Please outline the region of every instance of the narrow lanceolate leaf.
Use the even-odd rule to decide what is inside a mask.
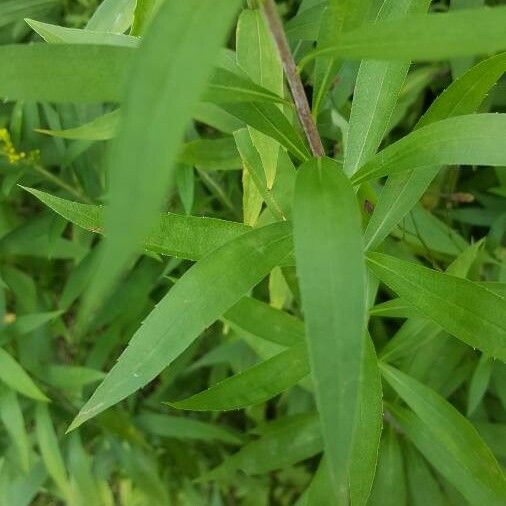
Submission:
[[[381,377],[374,345],[371,338],[367,335],[364,352],[359,397],[359,415],[353,441],[352,457],[350,467],[350,495],[351,503],[355,506],[367,506],[377,467],[378,455],[383,423],[383,410]]]
[[[220,382],[206,390],[184,400],[168,403],[174,408],[197,411],[223,411],[240,409],[260,404],[289,389],[305,377],[309,372],[309,366],[307,358],[306,343],[300,343],[277,355]]]
[[[348,480],[353,434],[357,426],[359,388],[365,327],[366,310],[365,265],[361,232],[361,221],[359,207],[353,190],[340,165],[327,158],[309,161],[300,168],[297,178],[293,211],[296,260],[306,327],[311,369],[326,452],[335,492],[342,502],[348,495]]]
[[[81,140],[100,141],[112,139],[116,135],[120,120],[120,111],[119,109],[100,116],[89,122],[76,127],[62,130],[57,130],[37,129],[38,132],[57,137],[73,140]]]
[[[276,266],[290,254],[292,248],[289,225],[280,223],[254,230],[226,244],[201,260],[185,273],[165,297],[151,313],[134,336],[117,363],[80,412],[72,424],[71,429],[76,427],[144,386],[176,358],[210,325],[231,307]]]
[[[506,42],[504,38],[504,25],[506,21],[506,7],[496,7],[426,15],[413,15],[398,19],[366,24],[355,30],[344,33],[336,45],[317,49],[304,59],[304,63],[311,59],[321,56],[343,57],[353,59],[416,60],[438,60],[456,57],[492,53],[506,49]]]
[[[239,223],[210,218],[187,216],[171,213],[159,215],[158,221],[148,233],[143,245],[146,250],[164,255],[168,255],[191,260],[198,260],[208,253],[227,242],[248,232],[251,228]],[[25,188],[47,206],[67,220],[89,231],[102,234],[104,230],[104,207],[78,203],[63,199],[41,191],[29,188]]]
[[[368,60],[361,62],[354,91],[344,163],[344,169],[347,174],[351,175],[375,154],[389,126],[394,109],[410,66],[410,62],[389,62],[374,60]],[[429,2],[425,0],[385,0],[378,15],[378,19],[392,19],[404,17],[407,12],[418,12],[426,10]]]
[[[389,384],[411,409],[415,413],[399,408],[393,408],[393,414],[408,436],[434,467],[460,491],[471,504],[483,504],[501,506],[506,500],[506,481],[500,466],[491,452],[470,422],[451,405],[434,391],[407,375],[389,366],[382,365],[382,374]]]
[[[381,193],[372,216],[368,224],[364,238],[367,249],[372,249],[379,245],[390,232],[415,205],[439,171],[439,166],[425,168],[421,170],[409,170],[404,173],[389,177]],[[475,112],[483,101],[489,91],[505,72],[506,68],[506,53],[501,53],[482,62],[471,69],[450,85],[433,103],[417,124],[418,128],[443,119]]]
[[[30,398],[40,401],[48,401],[47,397],[40,390],[20,364],[8,353],[0,347],[0,380],[14,390]]]
[[[106,212],[105,226],[107,233],[102,260],[91,284],[83,311],[83,321],[97,307],[137,251],[144,236],[149,230],[173,180],[175,164],[181,142],[197,101],[204,90],[214,62],[239,5],[239,0],[189,0],[184,2],[168,2],[163,5],[145,37],[134,62],[119,134],[109,154],[108,164],[110,176],[109,205]]]
[[[501,166],[506,165],[506,145],[504,141],[504,134],[506,130],[506,114],[476,114],[451,118],[434,123],[415,131],[383,150],[356,172],[352,179],[353,183],[357,184],[373,179],[406,171],[411,169],[422,170],[434,165],[447,165],[452,164]]]
[[[377,253],[369,253],[368,258],[369,266],[376,276],[400,296],[415,307],[422,315],[438,324],[447,331],[471,346],[477,348],[493,357],[506,361],[506,300],[476,283],[436,271],[386,255]]]

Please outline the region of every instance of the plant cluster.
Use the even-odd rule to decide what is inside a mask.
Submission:
[[[506,5],[478,0],[109,0],[3,0],[0,11],[0,506],[48,505],[95,506],[327,506],[506,505],[506,251]]]

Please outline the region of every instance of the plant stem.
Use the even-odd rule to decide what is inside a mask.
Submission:
[[[48,171],[39,164],[34,164],[33,169],[41,175],[61,188],[65,190],[72,195],[77,198],[81,201],[89,204],[92,203],[87,197],[57,176]]]
[[[313,118],[311,112],[301,79],[297,71],[296,65],[290,50],[286,36],[274,0],[266,0],[263,4],[263,10],[271,33],[277,46],[280,57],[282,61],[285,73],[294,101],[298,116],[307,138],[313,155],[317,157],[323,157],[325,153],[320,136]]]

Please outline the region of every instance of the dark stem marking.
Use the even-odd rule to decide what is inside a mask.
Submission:
[[[285,73],[294,101],[298,116],[307,138],[312,152],[315,157],[324,157],[325,153],[320,136],[310,110],[309,104],[297,68],[290,50],[286,36],[274,0],[265,0],[263,4],[263,10],[271,33],[277,46],[280,57],[282,61]]]

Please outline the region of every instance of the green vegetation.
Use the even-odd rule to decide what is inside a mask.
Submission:
[[[497,0],[3,0],[0,9],[0,506],[449,506],[506,504],[506,230],[506,6]]]

